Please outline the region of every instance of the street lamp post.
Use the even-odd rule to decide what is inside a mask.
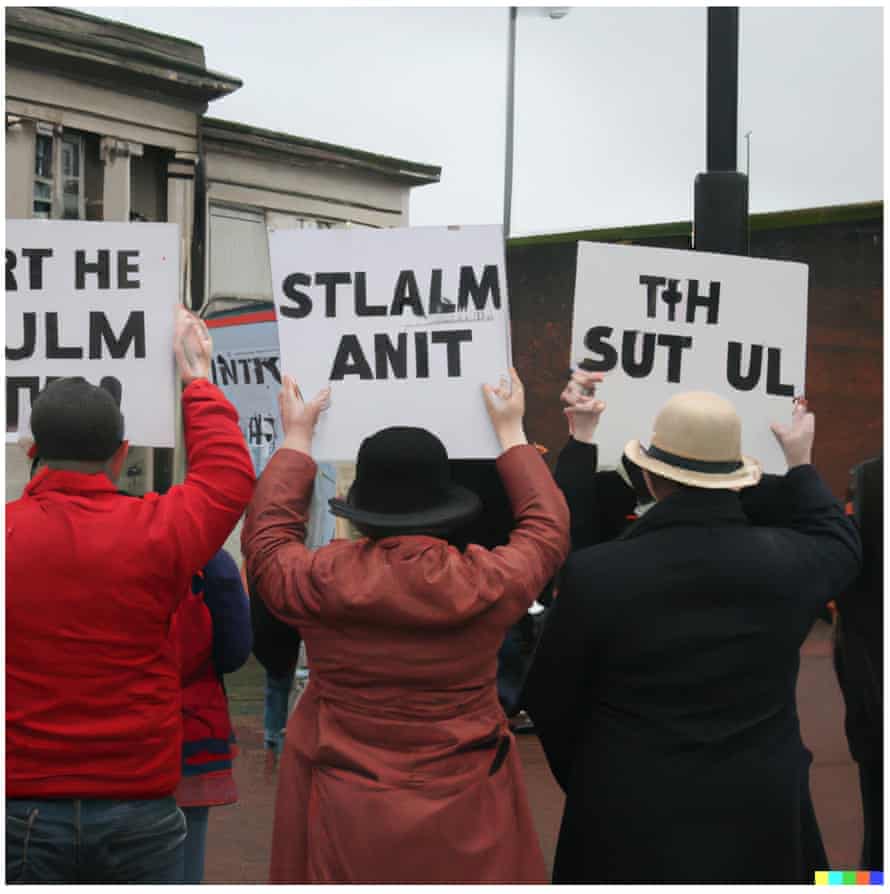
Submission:
[[[512,199],[513,163],[515,99],[515,71],[517,7],[511,6],[508,11],[508,35],[505,146],[504,194],[503,213],[503,230],[505,240],[509,235],[511,223]],[[545,11],[549,18],[556,20],[563,18],[568,14],[570,7],[546,7]]]
[[[515,58],[517,7],[511,6],[509,10],[507,68],[506,115],[505,138],[505,160],[503,222],[504,239],[509,236],[511,220],[513,157],[514,129],[515,94]]]

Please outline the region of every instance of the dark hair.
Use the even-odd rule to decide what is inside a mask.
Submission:
[[[121,444],[124,432],[124,420],[119,408],[119,385],[117,399],[104,387],[94,386],[81,377],[67,377],[52,381],[36,398],[31,412],[31,429],[39,456],[45,460],[105,461],[111,457]],[[103,385],[111,384],[103,379]]]
[[[621,461],[634,490],[637,500],[642,505],[651,502],[654,498],[647,486],[641,468],[624,454],[622,454]]]

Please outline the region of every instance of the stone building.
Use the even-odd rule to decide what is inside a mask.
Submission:
[[[7,7],[6,16],[6,217],[126,221],[166,221],[178,224],[181,235],[181,300],[196,311],[215,298],[240,300],[272,297],[265,227],[407,226],[411,187],[439,182],[440,168],[205,117],[210,103],[240,88],[240,79],[207,69],[201,45],[62,8]],[[123,486],[134,494],[167,486],[181,467],[181,457],[134,445]],[[7,499],[16,498],[27,479],[28,467],[18,448],[6,445]]]

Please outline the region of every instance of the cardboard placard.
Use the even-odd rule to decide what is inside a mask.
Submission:
[[[278,323],[282,373],[293,376],[308,400],[327,384],[332,386],[332,405],[319,422],[313,446],[315,457],[331,461],[354,460],[362,439],[383,428],[400,425],[426,428],[441,438],[451,458],[492,458],[501,452],[484,405],[481,388],[483,382],[495,384],[510,366],[509,313],[502,229],[496,225],[457,228],[270,230],[270,251],[274,299]]]
[[[793,397],[804,393],[805,377],[808,267],[803,264],[690,251],[579,242],[570,358],[573,363],[589,357],[606,377],[597,392],[608,405],[596,432],[603,467],[613,467],[619,461],[626,442],[636,437],[648,446],[655,415],[673,394],[689,391],[710,391],[730,399],[742,419],[743,452],[761,461],[765,472],[781,474],[786,470],[783,455],[769,426],[771,422],[789,422]]]
[[[277,328],[274,320],[231,324],[229,320],[208,320],[214,344],[212,368],[212,378],[236,408],[240,425],[252,459],[256,475],[260,475],[283,438],[278,401],[281,382]]]
[[[176,305],[179,299],[179,228],[176,224],[25,220],[8,220],[6,251],[6,348],[7,442],[17,441],[21,397],[30,404],[51,378],[79,375],[97,386],[103,377],[115,377],[121,384],[125,437],[134,445],[171,448],[175,443],[173,335]]]

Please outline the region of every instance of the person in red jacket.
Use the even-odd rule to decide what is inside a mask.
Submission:
[[[172,615],[189,589],[191,578],[217,551],[243,511],[252,492],[255,475],[234,408],[208,379],[212,344],[203,322],[181,309],[173,342],[180,376],[188,475],[165,495],[148,494],[141,500],[117,492],[115,484],[127,454],[121,411],[112,396],[78,377],[52,382],[34,402],[30,426],[43,467],[6,511],[6,869],[8,882],[177,882],[186,823],[172,796],[181,774],[182,721],[179,665],[169,634]]]
[[[182,777],[174,795],[187,820],[187,833],[184,845],[182,883],[198,884],[203,880],[209,808],[234,803],[239,799],[232,768],[237,749],[222,675],[238,670],[249,658],[252,643],[251,625],[248,601],[237,564],[222,548],[193,580],[191,592],[174,615],[172,635],[179,651],[182,676],[183,745],[182,752]]]

